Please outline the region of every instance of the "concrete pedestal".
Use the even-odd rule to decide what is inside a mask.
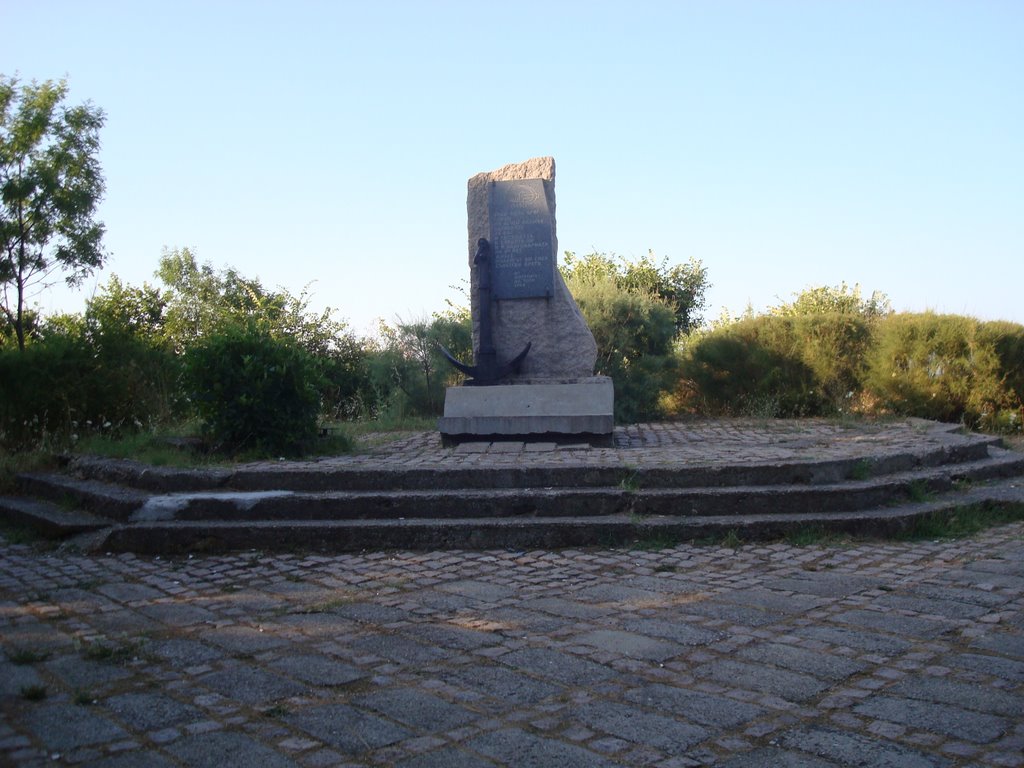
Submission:
[[[613,432],[613,412],[614,398],[612,380],[607,377],[592,377],[565,383],[519,383],[510,385],[450,387],[446,392],[444,415],[437,424],[444,439],[451,441],[492,438],[517,438],[572,436],[606,438]]]

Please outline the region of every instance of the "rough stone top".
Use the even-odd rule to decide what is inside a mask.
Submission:
[[[508,164],[494,171],[479,173],[470,178],[469,183],[471,187],[475,185],[493,181],[533,179],[537,178],[549,181],[555,180],[555,162],[553,157],[545,156],[530,159],[524,162]]]

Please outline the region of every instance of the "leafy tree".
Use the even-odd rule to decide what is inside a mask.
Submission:
[[[705,293],[708,287],[707,270],[699,260],[691,258],[686,264],[670,265],[666,256],[658,264],[652,251],[635,261],[594,252],[581,259],[571,252],[566,252],[560,269],[567,282],[572,281],[577,284],[596,283],[610,278],[621,290],[634,294],[644,294],[659,297],[673,311],[676,337],[698,328],[703,320],[701,314],[706,307]]]
[[[105,186],[98,159],[99,133],[105,119],[102,110],[88,103],[72,107],[63,105],[68,92],[66,81],[33,83],[19,87],[17,79],[0,76],[0,285],[3,289],[0,310],[13,329],[19,349],[24,351],[26,339],[26,301],[34,286],[45,287],[57,273],[65,273],[66,284],[74,286],[104,262],[105,255],[100,246],[104,227],[93,218]]]
[[[664,395],[675,388],[679,372],[674,349],[677,341],[701,322],[700,314],[705,305],[704,293],[708,285],[706,271],[699,261],[691,260],[687,264],[670,266],[666,258],[658,264],[650,254],[634,262],[594,252],[580,259],[569,251],[563,260],[562,273],[593,334],[598,348],[597,373],[612,377],[615,389],[615,416],[619,422],[633,422],[662,416]]]
[[[316,314],[309,309],[310,297],[307,289],[296,297],[285,290],[269,291],[256,279],[246,277],[233,268],[216,269],[209,263],[199,263],[194,253],[187,248],[164,251],[156,275],[167,288],[163,296],[162,332],[177,351],[183,353],[212,334],[239,323],[256,322],[272,339],[287,339],[295,343],[313,358],[320,368],[319,387],[325,415],[334,418],[353,418],[368,409],[367,402],[373,399],[364,345],[352,335],[345,322],[335,318],[331,307]]]
[[[434,313],[430,320],[403,322],[393,325],[381,322],[379,346],[370,363],[380,405],[398,415],[430,416],[441,414],[445,390],[462,376],[447,362],[438,346],[442,345],[458,358],[469,359],[472,355],[472,331],[469,311],[450,304],[445,311]]]
[[[875,290],[869,298],[863,298],[859,283],[850,288],[844,281],[838,287],[822,286],[809,288],[794,295],[794,300],[789,303],[782,303],[768,309],[768,314],[787,317],[806,315],[832,314],[855,315],[868,319],[874,319],[892,314],[891,304],[886,294]]]

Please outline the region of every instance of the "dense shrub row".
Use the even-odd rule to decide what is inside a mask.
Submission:
[[[115,433],[198,419],[210,445],[229,450],[279,454],[305,451],[323,421],[369,417],[435,416],[442,409],[445,388],[460,379],[438,350],[442,344],[460,359],[472,359],[469,312],[453,307],[424,321],[383,325],[376,339],[357,339],[328,312],[311,314],[305,297],[270,291],[230,269],[217,272],[185,250],[165,253],[158,274],[165,288],[123,286],[115,277],[88,303],[85,314],[34,319],[30,341],[23,353],[0,333],[0,448],[62,447],[91,432]],[[617,421],[634,422],[691,413],[799,417],[850,413],[909,415],[958,422],[989,431],[1020,431],[1024,409],[1024,325],[936,314],[893,314],[880,294],[862,300],[857,288],[813,288],[762,315],[724,321],[700,330],[707,276],[699,261],[675,267],[648,257],[632,263],[595,253],[580,259],[568,253],[562,272],[598,343],[597,372],[614,378]]]
[[[1024,326],[1003,322],[982,322],[968,317],[927,313],[867,317],[854,314],[829,313],[814,315],[769,315],[747,318],[691,338],[683,353],[681,387],[690,410],[714,413],[756,413],[772,416],[832,415],[845,412],[888,413],[964,423],[973,428],[1000,431],[1020,431],[1024,389]]]

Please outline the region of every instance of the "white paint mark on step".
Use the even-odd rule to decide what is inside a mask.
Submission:
[[[250,510],[259,502],[269,499],[293,496],[293,491],[260,491],[258,492],[207,492],[177,493],[151,497],[137,510],[131,515],[131,522],[148,522],[173,520],[193,502],[208,501],[218,503],[229,503],[241,510]]]

